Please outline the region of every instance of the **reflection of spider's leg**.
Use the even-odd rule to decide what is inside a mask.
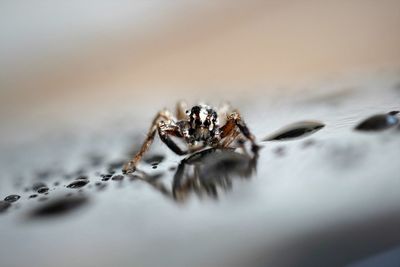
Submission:
[[[169,137],[170,135],[175,136],[181,138],[183,137],[180,131],[178,126],[172,123],[159,122],[157,127],[160,138],[172,151],[179,155],[184,155],[188,153],[187,151],[184,151]]]
[[[172,186],[172,191],[173,197],[176,201],[180,202],[184,202],[186,200],[191,188],[190,178],[189,180],[185,182],[184,179],[185,169],[186,163],[182,161],[178,166],[178,168],[174,176]]]
[[[176,114],[177,120],[182,120],[186,119],[187,115],[186,116],[187,104],[186,102],[181,100],[182,101],[177,102],[176,107]]]
[[[242,137],[241,137],[237,139],[237,143],[240,148],[242,149],[243,153],[249,157],[251,157],[245,145],[246,139]],[[255,151],[256,153],[258,152],[256,151]]]
[[[137,153],[128,163],[124,165],[123,170],[124,173],[131,173],[135,171],[136,170],[136,166],[145,153],[149,148],[153,141],[157,130],[158,124],[161,120],[166,120],[168,121],[173,119],[172,115],[168,110],[164,110],[157,113],[157,114],[153,120],[151,126],[148,131],[147,136],[139,151]]]
[[[250,178],[254,170],[255,172],[257,168],[258,156],[259,158],[258,151],[259,150],[255,150],[254,153],[253,157],[250,158],[248,166],[246,171],[245,172],[245,177],[246,177]]]
[[[220,133],[221,138],[223,138],[228,137],[228,136],[233,134],[232,131],[233,133],[236,129],[234,128],[238,128],[243,135],[251,142],[252,146],[252,150],[255,151],[258,149],[258,145],[255,143],[255,139],[254,135],[250,132],[247,126],[243,120],[242,120],[240,115],[237,111],[233,111],[227,118],[227,121],[225,125],[221,127],[221,135]]]
[[[172,194],[171,193],[167,188],[165,185],[160,182],[156,181],[150,181],[146,180],[146,182],[147,182],[151,185],[157,190],[161,193],[169,198],[173,198]]]

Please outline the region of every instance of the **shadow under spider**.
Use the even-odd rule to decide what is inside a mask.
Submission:
[[[191,155],[182,160],[179,164],[173,178],[171,188],[160,181],[159,177],[154,177],[142,172],[144,177],[137,177],[153,186],[158,191],[169,198],[182,203],[188,200],[192,192],[199,197],[208,197],[217,199],[219,191],[227,192],[232,188],[233,180],[239,178],[247,179],[251,178],[257,167],[258,153],[250,155],[245,151],[242,154],[231,149],[220,149],[210,148]]]

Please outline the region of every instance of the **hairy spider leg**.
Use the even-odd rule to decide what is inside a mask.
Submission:
[[[226,135],[220,146],[223,148],[228,148],[233,141],[235,141],[238,136],[241,132],[235,126],[234,129],[228,133],[227,137]]]
[[[237,129],[251,142],[252,146],[252,151],[254,152],[258,150],[258,145],[256,144],[254,135],[251,133],[246,124],[242,119],[238,111],[234,111],[227,116],[227,121],[225,125],[221,127],[221,133],[220,135],[221,139],[226,138],[224,137],[234,136]],[[228,141],[228,145],[234,140],[234,139]]]
[[[139,151],[137,153],[128,163],[124,165],[123,170],[124,173],[131,173],[135,171],[136,170],[136,166],[151,145],[154,139],[157,129],[159,129],[159,125],[162,120],[171,121],[174,119],[171,113],[167,110],[163,110],[163,111],[158,112],[156,116],[154,118],[147,134],[147,136]]]

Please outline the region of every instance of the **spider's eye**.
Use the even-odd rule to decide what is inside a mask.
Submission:
[[[188,114],[191,112],[188,110],[186,110],[185,113]]]

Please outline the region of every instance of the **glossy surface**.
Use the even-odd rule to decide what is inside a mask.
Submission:
[[[249,96],[246,100],[241,96],[232,96],[234,105],[240,108],[246,121],[259,140],[286,125],[309,119],[317,120],[326,125],[321,131],[290,142],[263,142],[256,162],[239,151],[217,152],[186,159],[176,156],[159,141],[155,141],[153,148],[141,164],[137,173],[120,177],[121,159],[128,158],[141,142],[154,112],[153,108],[140,110],[133,106],[131,111],[121,118],[117,114],[105,121],[87,124],[71,131],[68,127],[45,133],[32,131],[32,137],[19,144],[14,143],[2,144],[1,160],[3,177],[21,177],[16,185],[14,179],[2,178],[0,192],[3,198],[12,193],[22,195],[16,204],[0,202],[2,232],[0,258],[4,266],[31,266],[35,263],[45,266],[187,266],[188,261],[193,266],[341,266],[365,260],[385,251],[395,251],[400,244],[398,226],[400,222],[399,165],[400,132],[396,127],[386,131],[367,134],[353,130],[357,123],[374,114],[382,114],[399,109],[399,95],[395,88],[396,79],[377,79],[373,82],[360,83],[358,88],[336,99],[334,106],[314,91],[297,93],[290,98],[280,95]],[[39,183],[49,186],[48,195],[30,198]],[[323,93],[331,96],[337,91]],[[83,176],[87,179],[75,179]]]

